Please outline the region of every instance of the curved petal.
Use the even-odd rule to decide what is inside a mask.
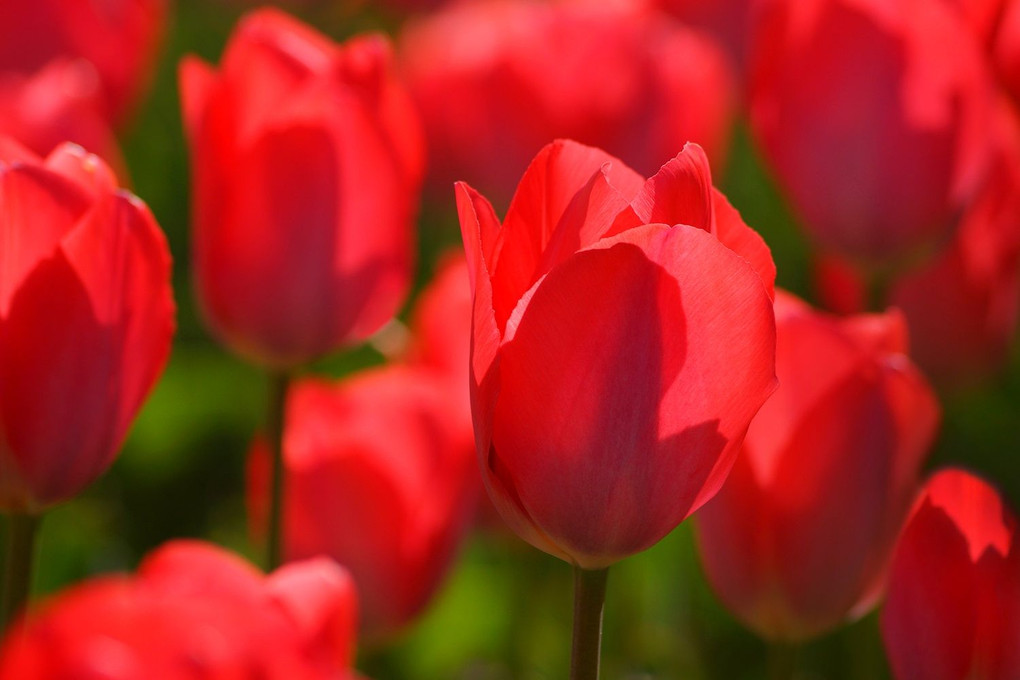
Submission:
[[[745,224],[740,214],[719,190],[713,189],[712,195],[713,205],[713,222],[712,231],[721,242],[735,252],[745,258],[758,273],[769,292],[774,297],[776,269],[769,247],[758,233]]]
[[[661,223],[671,225],[681,224],[710,231],[713,225],[712,214],[713,201],[711,176],[707,156],[698,144],[688,143],[678,155],[663,165],[655,175],[647,180],[632,202],[633,209],[643,223]]]
[[[749,421],[774,387],[774,327],[770,301],[756,272],[702,229],[649,224],[608,240],[565,261],[539,282],[508,323],[506,339],[500,351],[501,387],[494,414],[493,449],[487,471],[515,493],[523,512],[576,564],[586,567],[604,566],[653,544],[714,493],[722,482]]]

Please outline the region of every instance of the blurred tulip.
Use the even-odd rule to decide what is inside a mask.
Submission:
[[[235,30],[217,73],[195,58],[186,58],[180,71],[185,124],[192,150],[195,272],[199,298],[210,325],[231,348],[252,360],[285,369],[366,337],[394,315],[408,288],[412,261],[412,231],[423,160],[419,131],[408,98],[390,70],[390,48],[382,36],[361,37],[339,46],[279,12],[264,10],[248,15]]]
[[[714,42],[634,3],[600,2],[550,4],[525,0],[494,0],[456,4],[407,27],[402,40],[402,62],[424,118],[430,149],[432,187],[445,199],[452,180],[465,179],[503,205],[532,157],[553,137],[570,137],[614,152],[641,172],[652,174],[690,139],[703,145],[717,168],[726,160],[733,116],[735,82],[726,56]]]
[[[776,298],[777,373],[781,386],[752,422],[736,464],[721,492],[696,517],[699,551],[711,586],[730,610],[746,625],[770,640],[801,641],[833,629],[847,619],[861,615],[874,604],[895,538],[917,489],[921,464],[935,433],[940,411],[931,389],[906,356],[906,327],[898,313],[837,319],[816,312],[794,297],[781,293]]]
[[[525,173],[502,226],[487,200],[463,183],[457,185],[458,206],[474,295],[471,389],[478,457],[488,492],[509,526],[532,545],[584,569],[599,569],[654,544],[716,493],[729,471],[748,423],[774,388],[774,324],[770,297],[775,270],[767,247],[712,186],[707,159],[700,148],[691,144],[647,181],[618,160],[600,150],[561,140],[544,147]]]
[[[428,371],[399,366],[369,371],[336,385],[311,380],[296,383],[288,403],[283,452],[288,492],[285,510],[284,553],[289,560],[322,554],[331,556],[350,570],[360,594],[363,632],[373,638],[389,635],[408,624],[429,602],[450,565],[473,510],[479,487],[469,436],[450,416],[459,407],[444,382]],[[267,449],[260,441],[253,447],[249,467],[249,503],[256,528],[264,525],[270,470]]]
[[[936,474],[928,483],[898,543],[890,572],[887,598],[881,617],[883,638],[894,676],[899,680],[1013,680],[1020,677],[1020,537],[1016,517],[1003,503],[997,492],[984,481],[959,469],[946,469]]]
[[[113,123],[122,122],[135,106],[141,92],[151,79],[158,43],[165,26],[169,0],[112,0],[94,1],[72,0],[0,0],[0,71],[12,71],[30,75],[57,58],[85,60],[100,87],[105,117]]]
[[[767,0],[756,16],[750,102],[752,127],[766,159],[804,225],[821,248],[879,269],[895,268],[930,255],[950,237],[960,210],[972,199],[986,168],[993,87],[990,73],[975,40],[956,14],[943,3],[919,0]]]
[[[85,582],[52,599],[7,638],[0,656],[0,679],[37,680],[60,678],[135,680],[142,677],[157,680],[234,680],[257,677],[266,680],[336,680],[349,677],[356,608],[354,588],[348,573],[326,558],[291,564],[265,577],[240,559],[222,549],[196,541],[176,541],[159,548],[143,562],[136,576],[105,576]]]
[[[1004,0],[997,31],[991,46],[994,59],[1000,80],[1013,98],[1016,104],[1020,105],[1020,0]]]
[[[742,70],[745,65],[753,10],[760,0],[654,0],[657,5],[686,24],[703,30],[719,39]]]
[[[1006,360],[1020,309],[1020,131],[1012,113],[1003,108],[999,119],[1002,124],[991,132],[996,144],[990,171],[978,194],[960,221],[960,226],[951,244],[933,261],[890,281],[883,302],[902,309],[911,331],[913,356],[920,367],[942,386],[960,388],[994,373]],[[849,264],[834,258],[821,258],[816,274],[826,306],[843,312],[862,311],[868,303],[862,274]]]
[[[0,133],[13,138],[36,154],[45,155],[64,142],[72,142],[101,157],[117,171],[118,176],[126,177],[125,165],[104,111],[104,104],[93,69],[85,62],[57,59],[30,76],[8,72],[0,72]]]
[[[175,319],[170,284],[170,259],[166,241],[145,204],[117,187],[111,171],[101,160],[72,145],[61,146],[43,161],[11,141],[0,138],[0,407],[0,511],[32,514],[76,494],[109,467],[132,421],[167,360]]]

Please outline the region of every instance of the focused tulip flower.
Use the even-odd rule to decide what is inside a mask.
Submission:
[[[920,468],[936,430],[940,409],[928,384],[906,355],[906,327],[899,313],[837,318],[818,313],[796,298],[780,292],[776,297],[777,371],[781,386],[752,422],[736,465],[722,490],[696,517],[698,545],[708,580],[725,605],[746,625],[769,640],[799,642],[821,634],[867,611],[874,604],[895,538],[918,488]]]
[[[170,285],[170,258],[165,238],[144,203],[118,188],[113,174],[101,160],[72,145],[62,146],[43,160],[9,140],[0,140],[0,350],[0,512],[34,515],[78,493],[111,465],[131,423],[167,361],[174,324],[174,307]]]
[[[502,225],[487,200],[464,183],[457,183],[456,194],[473,293],[470,385],[478,458],[489,497],[511,528],[530,544],[575,566],[575,630],[572,680],[597,679],[602,605],[608,565],[653,545],[713,496],[725,481],[752,417],[775,388],[775,328],[771,297],[776,270],[766,245],[712,186],[708,161],[700,147],[690,144],[648,181],[606,152],[561,139],[545,147],[528,167]]]
[[[881,618],[884,644],[896,680],[1010,680],[1020,677],[1020,534],[1016,516],[988,483],[961,469],[947,469],[936,473],[926,486],[898,543],[889,576],[887,596]]]
[[[351,662],[356,614],[356,594],[348,573],[325,557],[289,565],[266,577],[228,551],[196,541],[179,541],[164,545],[146,558],[135,575],[106,576],[87,581],[53,598],[9,635],[0,651],[0,678],[7,680],[48,680],[54,678],[101,678],[105,680],[136,680],[143,677],[166,680],[262,678],[266,680],[353,680]]]
[[[114,123],[121,123],[134,108],[141,93],[151,78],[158,45],[165,26],[170,0],[106,0],[99,2],[76,0],[0,0],[0,71],[15,71],[27,76],[43,68],[53,59],[84,60],[91,68],[91,78],[101,91],[106,119]]]
[[[288,493],[285,508],[284,553],[287,559],[298,560],[317,555],[328,555],[349,569],[360,593],[363,633],[376,639],[390,635],[408,624],[428,603],[442,581],[469,523],[480,486],[472,452],[471,433],[458,424],[457,410],[462,408],[444,380],[429,371],[399,365],[367,372],[336,385],[312,380],[297,383],[288,403],[284,442],[284,464]],[[264,524],[270,467],[264,444],[253,447],[249,468],[249,503],[256,526]]]
[[[64,142],[72,142],[101,157],[116,170],[119,176],[126,176],[125,165],[104,110],[105,105],[91,66],[84,62],[58,59],[51,62],[39,71],[29,76],[10,72],[0,72],[0,134],[16,139],[22,145],[39,155],[45,155]]]
[[[546,3],[527,0],[488,0],[456,4],[409,25],[402,36],[402,62],[425,123],[429,143],[431,186],[444,197],[452,180],[467,180],[500,205],[506,204],[529,161],[551,138],[568,137],[609,150],[642,173],[653,173],[690,139],[702,144],[717,169],[726,159],[735,103],[735,78],[725,53],[708,37],[681,26],[636,2],[603,2]]]
[[[278,11],[264,10],[249,14],[234,31],[217,72],[192,56],[181,64],[180,76],[185,124],[192,152],[194,253],[197,291],[205,316],[221,339],[238,353],[261,364],[286,369],[367,337],[392,317],[407,292],[412,262],[412,231],[423,161],[419,131],[409,99],[392,72],[389,45],[381,36],[359,37],[339,46]]]
[[[987,130],[991,126],[993,81],[976,39],[948,3],[912,0],[764,0],[754,26],[750,100],[752,128],[766,159],[806,230],[823,250],[857,261],[876,274],[924,259],[944,245],[952,235],[959,214],[975,196],[988,162]]]

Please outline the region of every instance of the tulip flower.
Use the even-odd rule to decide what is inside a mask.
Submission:
[[[1020,552],[1020,537],[1016,515],[1004,506],[1002,499],[988,483],[961,469],[944,469],[933,476],[923,491],[897,545],[889,576],[887,597],[881,616],[883,639],[894,677],[898,680],[1011,680],[1020,676]]]
[[[899,268],[929,256],[950,239],[958,214],[974,196],[988,161],[986,133],[991,124],[993,83],[975,38],[947,3],[903,0],[765,0],[754,26],[750,101],[752,128],[765,158],[805,228],[821,249],[859,262],[876,272]]]
[[[382,36],[361,37],[339,46],[279,12],[265,9],[246,16],[232,35],[218,72],[193,57],[180,66],[185,124],[193,155],[195,285],[207,319],[219,336],[236,352],[263,365],[288,368],[369,336],[391,318],[404,297],[410,280],[412,231],[422,153],[411,106],[392,72],[388,45]]]
[[[576,566],[574,679],[597,677],[598,639],[607,566],[654,544],[716,493],[728,473],[751,418],[774,389],[774,322],[770,297],[775,271],[768,249],[711,184],[708,162],[700,147],[690,144],[648,181],[604,151],[562,140],[547,145],[528,167],[502,225],[487,200],[464,183],[455,188],[474,299],[470,381],[477,451],[485,485],[499,512],[515,532],[536,547]]]
[[[111,170],[98,158],[73,145],[63,145],[43,160],[9,139],[0,137],[0,438],[0,512],[9,513],[9,549],[5,561],[5,588],[0,603],[0,623],[9,620],[27,598],[37,517],[50,506],[74,496],[110,466],[136,414],[167,361],[174,324],[174,307],[170,286],[170,258],[165,238],[144,203],[118,188]]]
[[[134,417],[167,360],[175,321],[170,285],[170,259],[166,241],[148,209],[138,199],[118,189],[111,171],[101,160],[72,145],[60,147],[44,160],[6,140],[0,140],[0,228],[4,262],[0,284],[0,505],[1,511],[35,514],[78,493],[110,465]]]
[[[402,62],[425,123],[430,151],[431,184],[445,197],[451,181],[465,179],[503,206],[531,158],[552,138],[568,137],[609,150],[642,173],[653,173],[690,139],[703,145],[717,169],[725,162],[735,101],[735,80],[726,54],[710,38],[672,22],[669,18],[632,2],[543,3],[526,0],[490,0],[452,5],[407,26],[401,39]]]
[[[12,72],[0,73],[0,133],[13,138],[36,154],[45,155],[65,141],[72,142],[101,157],[114,168],[119,176],[126,177],[125,165],[104,111],[104,103],[91,67],[86,62],[57,59],[30,76]]]
[[[284,467],[288,491],[284,515],[284,554],[289,561],[327,554],[349,569],[360,593],[363,632],[374,639],[387,636],[406,626],[427,605],[442,581],[468,525],[480,485],[472,454],[471,433],[459,424],[458,409],[463,408],[445,380],[428,371],[399,365],[367,372],[335,385],[310,379],[296,384],[289,398],[284,436]],[[264,526],[270,462],[264,445],[258,442],[252,451],[249,468],[249,503],[256,526]]]
[[[822,634],[872,607],[896,536],[916,492],[921,464],[935,433],[940,410],[931,389],[906,355],[906,327],[900,313],[839,318],[822,315],[788,294],[776,294],[777,371],[781,387],[751,423],[740,456],[722,491],[696,516],[698,546],[708,580],[725,605],[746,625],[770,641],[798,642]]]
[[[140,94],[151,78],[158,44],[166,22],[169,0],[105,0],[98,2],[75,0],[4,0],[0,25],[0,71],[11,71],[29,75],[41,69],[54,59],[82,60],[90,67],[91,79],[100,87],[105,118],[112,123],[122,123],[136,104]]]
[[[349,677],[356,607],[354,587],[347,572],[325,557],[289,565],[265,577],[242,560],[221,549],[196,541],[178,541],[164,545],[144,560],[137,574],[95,578],[54,597],[9,636],[0,651],[0,679],[39,680],[62,677],[132,680],[143,677],[163,680],[261,678],[268,680],[338,680]]]
[[[976,198],[961,217],[959,229],[951,242],[934,260],[889,281],[883,302],[901,308],[911,329],[913,356],[920,367],[943,387],[961,388],[990,375],[1005,362],[1016,327],[1020,295],[1020,177],[1020,131],[1013,114],[1003,106],[999,119],[1003,125],[991,129],[995,145],[991,167]],[[848,263],[833,258],[821,258],[816,275],[827,307],[845,312],[861,311],[867,304],[863,274]]]

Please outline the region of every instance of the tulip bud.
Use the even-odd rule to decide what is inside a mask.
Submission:
[[[894,677],[901,680],[1010,680],[1020,677],[1020,537],[1016,516],[1005,507],[997,492],[981,479],[959,469],[941,470],[928,482],[899,540],[890,571],[887,598],[881,616],[883,639]]]
[[[177,541],[164,545],[145,559],[136,576],[107,576],[89,580],[51,599],[11,634],[0,651],[0,679],[37,680],[68,677],[112,680],[208,678],[217,679],[258,677],[267,680],[337,680],[348,678],[352,631],[356,605],[353,586],[347,573],[331,561],[321,559],[288,565],[266,578],[240,559],[219,548],[196,541]]]
[[[906,356],[906,328],[899,313],[838,319],[815,312],[794,297],[781,293],[776,298],[777,370],[781,386],[750,425],[740,456],[722,491],[702,509],[696,520],[699,549],[708,580],[727,608],[756,633],[771,640],[800,641],[828,632],[846,620],[863,614],[872,606],[897,533],[916,491],[920,466],[936,431],[939,409],[931,389]]]
[[[108,166],[72,144],[60,147],[44,160],[0,137],[0,406],[0,511],[32,514],[78,493],[111,465],[132,421],[167,360],[175,319],[170,284],[170,258],[166,241],[146,205],[118,187]]]
[[[899,267],[932,254],[952,235],[958,214],[973,197],[986,168],[993,87],[991,76],[976,40],[955,12],[944,3],[924,0],[764,0],[754,26],[750,101],[752,128],[768,162],[804,226],[821,248],[878,268]]]
[[[470,268],[474,300],[471,358],[471,392],[478,457],[487,489],[501,515],[520,536],[538,548],[588,570],[602,568],[654,544],[716,493],[729,471],[750,420],[774,388],[774,323],[770,296],[775,270],[767,247],[712,186],[707,159],[699,146],[689,145],[648,181],[604,151],[561,140],[544,147],[525,174],[502,225],[487,200],[464,183],[456,186],[461,225]]]
[[[412,230],[423,160],[418,128],[410,102],[392,72],[389,44],[380,36],[356,37],[341,47],[278,11],[264,10],[249,14],[232,34],[218,72],[193,57],[183,61],[180,72],[185,125],[192,151],[194,255],[197,292],[207,320],[223,341],[246,358],[277,368],[288,368],[369,336],[393,316],[407,291],[412,261]]]
[[[457,417],[459,403],[445,381],[427,370],[397,366],[368,372],[335,385],[314,381],[297,383],[288,402],[283,449],[287,497],[285,510],[284,551],[287,560],[298,560],[318,555],[328,555],[350,570],[360,594],[363,632],[373,638],[389,635],[406,625],[426,606],[442,581],[471,517],[478,489],[469,432],[465,432]],[[253,446],[249,468],[249,502],[256,528],[264,524],[269,477],[269,456],[263,444]]]

